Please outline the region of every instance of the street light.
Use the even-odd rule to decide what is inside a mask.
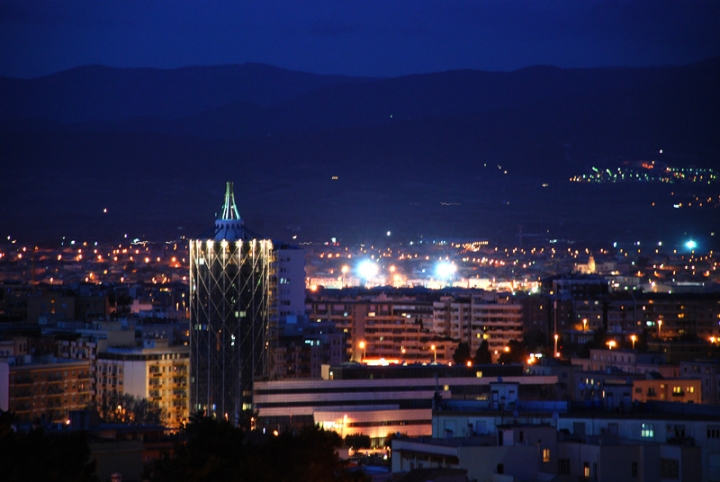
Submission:
[[[634,350],[636,339],[637,341],[637,336],[634,334],[633,333],[630,337],[630,338],[632,342],[632,349]]]
[[[658,338],[661,338],[662,320],[658,320]]]
[[[433,352],[433,363],[436,364],[436,347],[433,343],[433,345],[431,345],[431,349]]]
[[[359,343],[359,347],[362,351],[362,355],[361,362],[362,363],[365,357],[365,351],[366,345],[365,341],[360,341]]]
[[[559,353],[558,352],[558,342],[559,336],[556,332],[556,334],[554,334],[554,349],[555,357],[558,357]]]
[[[587,318],[585,318],[582,320],[583,326],[583,331],[586,331],[587,327],[588,320],[587,319]]]
[[[371,281],[377,276],[378,271],[378,267],[377,263],[369,260],[365,260],[359,264],[358,269],[361,278],[365,280],[366,285],[369,285]]]
[[[616,341],[615,340],[611,340],[606,343],[608,346],[611,351],[616,345]]]

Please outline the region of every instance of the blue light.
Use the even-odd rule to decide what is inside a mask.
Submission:
[[[690,250],[692,250],[696,248],[697,247],[697,243],[693,240],[690,240],[685,243],[685,247]]]

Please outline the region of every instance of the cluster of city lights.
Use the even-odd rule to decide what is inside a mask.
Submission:
[[[623,167],[600,169],[592,167],[591,172],[571,177],[570,182],[589,183],[647,182],[656,182],[672,184],[683,183],[699,183],[712,184],[717,182],[720,178],[715,170],[707,168],[679,168],[667,166],[661,167],[653,161],[636,163],[634,167]]]

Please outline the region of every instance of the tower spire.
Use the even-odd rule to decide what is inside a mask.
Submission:
[[[225,220],[239,220],[241,219],[236,206],[234,198],[234,182],[228,181],[226,185],[225,199],[220,219]]]
[[[233,182],[227,182],[223,208],[221,215],[215,220],[215,240],[235,241],[244,239],[244,223],[239,214],[235,204]]]

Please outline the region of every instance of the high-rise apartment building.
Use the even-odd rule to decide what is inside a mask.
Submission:
[[[285,323],[293,324],[298,322],[298,318],[305,317],[305,251],[293,245],[274,243],[273,248],[274,256],[272,269],[276,276],[272,281],[276,286],[274,299],[277,306],[270,312],[275,316],[271,316],[271,324],[279,325]]]
[[[347,359],[359,362],[381,362],[416,363],[449,362],[458,342],[436,335],[432,330],[432,302],[403,297],[394,298],[383,295],[360,299],[356,296],[338,297],[321,295],[317,296],[310,295],[306,305],[309,318],[312,322],[331,322],[338,331],[345,334]]]
[[[0,359],[0,411],[14,412],[19,422],[42,422],[65,423],[70,411],[83,409],[91,400],[90,360],[75,360],[58,358],[51,356],[32,356],[27,354],[7,357]]]
[[[233,183],[228,182],[221,214],[215,223],[215,230],[205,238],[190,240],[190,290],[191,412],[202,411],[207,415],[228,420],[236,424],[241,422],[244,414],[252,410],[252,386],[254,377],[266,376],[269,326],[269,319],[276,318],[273,282],[273,244],[271,240],[254,239],[245,228],[234,201]]]
[[[523,307],[510,296],[488,293],[482,296],[475,296],[463,298],[444,297],[433,304],[433,330],[439,335],[449,337],[456,341],[468,343],[473,354],[477,351],[483,340],[487,340],[489,349],[495,360],[507,348],[511,340],[522,340],[523,325],[522,318]]]

